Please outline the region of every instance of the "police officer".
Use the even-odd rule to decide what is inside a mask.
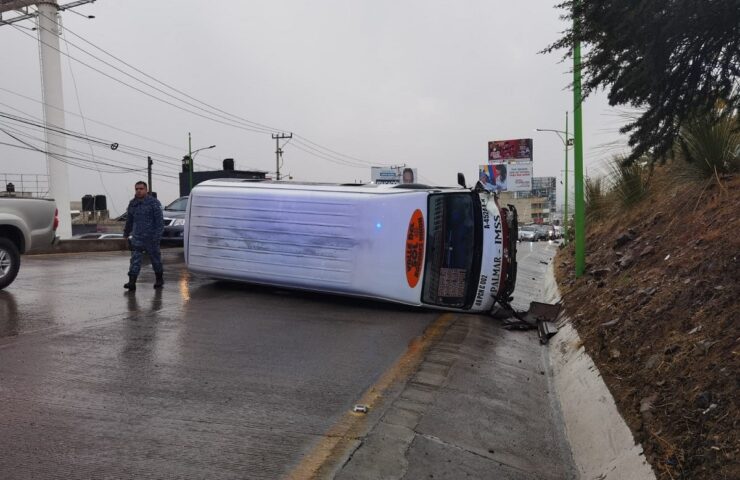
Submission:
[[[160,251],[160,242],[163,231],[163,212],[161,204],[157,199],[148,194],[148,188],[147,183],[140,181],[135,184],[135,196],[130,202],[127,208],[127,218],[123,233],[128,242],[131,253],[130,268],[128,273],[129,281],[123,287],[132,291],[136,289],[136,281],[140,271],[143,252],[147,251],[156,277],[154,288],[161,288],[163,284],[163,269]]]

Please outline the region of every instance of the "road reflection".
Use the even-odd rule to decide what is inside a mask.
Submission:
[[[0,338],[11,336],[17,336],[19,332],[19,319],[17,303],[13,294],[6,291],[0,291]]]
[[[189,286],[190,274],[187,270],[183,270],[180,275],[178,282],[178,286],[181,297],[184,303],[187,303],[190,299],[190,293]]]
[[[121,362],[125,370],[124,377],[136,376],[143,385],[149,384],[155,367],[158,347],[157,340],[161,320],[159,313],[162,309],[162,290],[157,288],[147,305],[139,300],[144,292],[140,292],[138,296],[136,291],[125,293],[127,300],[127,309],[130,314],[126,320],[123,329],[123,341],[120,352]]]

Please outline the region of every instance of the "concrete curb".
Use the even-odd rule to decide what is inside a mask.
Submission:
[[[33,251],[30,255],[80,253],[97,252],[118,251],[127,250],[125,239],[114,239],[101,240],[95,239],[82,239],[62,240],[46,248]]]
[[[53,245],[51,245],[47,248],[35,250],[27,255],[67,254],[124,251],[128,250],[125,239],[119,239],[115,238],[102,240],[96,239],[80,239],[62,240]],[[178,248],[178,246],[164,244],[160,246],[162,250],[173,248]]]
[[[549,354],[553,375],[553,383],[560,405],[566,435],[578,473],[582,479],[617,480],[652,480],[656,478],[651,466],[644,457],[642,446],[635,443],[632,433],[619,413],[613,398],[591,358],[585,351],[579,335],[566,316],[560,321],[558,334],[549,342]],[[550,301],[557,301],[560,297],[554,278],[552,262],[549,267],[546,290]]]

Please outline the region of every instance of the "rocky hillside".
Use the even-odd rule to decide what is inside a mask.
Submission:
[[[648,196],[632,208],[592,224],[587,227],[587,275],[574,279],[573,245],[563,248],[556,259],[557,275],[566,309],[610,389],[621,412],[660,479],[740,479],[740,414],[738,410],[740,373],[740,178],[726,177],[703,183],[676,183],[667,168],[657,169]]]

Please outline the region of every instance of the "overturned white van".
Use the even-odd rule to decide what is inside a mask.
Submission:
[[[350,185],[221,179],[202,182],[192,190],[188,203],[184,245],[185,259],[190,272],[215,278],[369,298],[416,306],[459,311],[489,311],[496,301],[508,301],[514,288],[516,273],[517,217],[513,207],[500,208],[494,194],[479,189],[433,187],[422,185]]]

